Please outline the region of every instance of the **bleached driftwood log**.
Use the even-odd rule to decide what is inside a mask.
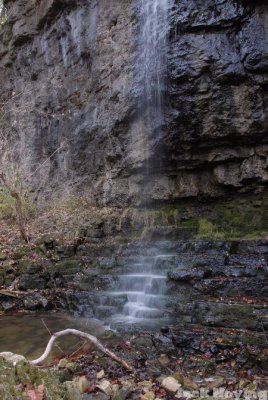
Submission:
[[[30,362],[34,365],[38,365],[42,363],[46,359],[50,353],[53,347],[54,343],[58,338],[69,335],[73,335],[85,339],[93,344],[100,350],[105,354],[120,364],[129,371],[133,371],[133,368],[125,361],[119,357],[107,348],[94,336],[84,332],[74,329],[67,329],[54,333],[51,337],[44,352],[39,358]]]

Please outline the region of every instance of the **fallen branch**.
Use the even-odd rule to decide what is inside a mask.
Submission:
[[[0,291],[0,295],[2,295],[4,296],[17,298],[19,299],[23,297],[31,295],[27,292],[24,292],[11,290],[5,289],[1,289]]]
[[[71,335],[77,336],[81,338],[83,338],[92,343],[100,350],[105,354],[120,364],[125,368],[130,371],[133,371],[133,368],[126,362],[104,346],[96,337],[84,332],[74,329],[65,329],[67,330],[60,331],[53,334],[48,343],[44,353],[37,359],[30,362],[34,365],[38,365],[40,364],[47,358],[51,351],[55,341],[60,337]]]

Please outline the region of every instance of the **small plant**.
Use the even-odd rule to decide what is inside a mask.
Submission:
[[[6,219],[7,218],[13,218],[15,217],[14,200],[10,195],[8,191],[4,186],[0,186],[0,218]]]
[[[225,234],[218,229],[217,225],[214,224],[208,220],[202,217],[199,221],[198,232],[196,236],[197,239],[205,239],[222,240],[225,238]]]
[[[17,221],[20,233],[22,238],[25,242],[29,242],[28,236],[26,230],[26,223],[30,213],[31,209],[28,196],[26,191],[23,191],[20,181],[19,173],[13,168],[11,170],[11,175],[0,171],[0,211],[2,216],[9,217],[14,217]]]

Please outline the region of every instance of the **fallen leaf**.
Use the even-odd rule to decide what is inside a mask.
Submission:
[[[44,400],[44,387],[43,385],[39,385],[37,389],[28,390],[26,391],[26,395],[27,395],[29,400]]]

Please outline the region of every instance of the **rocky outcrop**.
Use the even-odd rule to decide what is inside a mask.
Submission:
[[[47,235],[39,239],[34,254],[32,247],[18,248],[0,261],[1,288],[0,293],[0,313],[4,314],[18,310],[29,311],[68,310],[78,316],[89,318],[95,317],[122,332],[140,332],[142,325],[123,323],[116,318],[124,312],[124,307],[129,300],[126,288],[118,292],[118,285],[124,274],[133,274],[133,265],[140,266],[139,262],[143,258],[142,272],[143,280],[150,258],[154,259],[155,282],[152,287],[153,294],[148,305],[153,313],[146,315],[141,323],[148,329],[156,330],[158,325],[165,332],[168,326],[172,326],[171,332],[177,331],[172,340],[175,348],[196,349],[196,337],[213,337],[219,347],[223,342],[217,342],[220,334],[233,346],[248,345],[267,347],[268,317],[268,249],[267,240],[215,241],[203,240],[144,242],[135,242],[117,245],[103,241],[85,240],[83,245],[78,246],[60,242]],[[164,291],[159,295],[157,279],[159,275],[167,277]],[[164,336],[162,345],[170,347],[170,341]],[[267,367],[267,357],[264,353],[261,363]],[[159,314],[155,316],[153,307],[157,307]]]
[[[53,0],[45,1],[5,0],[8,17],[0,32],[0,68],[1,98],[5,103],[6,113],[0,123],[10,138],[9,145],[13,159],[19,166],[24,178],[39,200],[69,193],[83,193],[96,205],[138,205],[144,201],[168,202],[184,198],[216,197],[235,192],[260,192],[267,184],[267,87],[268,59],[267,28],[268,8],[265,1],[251,2],[245,0],[203,1],[171,1],[164,115],[166,120],[160,130],[156,125],[147,135],[146,124],[137,117],[141,81],[135,77],[135,62],[138,58],[137,37],[137,20],[139,1],[106,0],[85,2],[79,0],[57,1]],[[54,155],[35,173],[37,167],[54,153]],[[144,174],[145,166],[150,175]]]

